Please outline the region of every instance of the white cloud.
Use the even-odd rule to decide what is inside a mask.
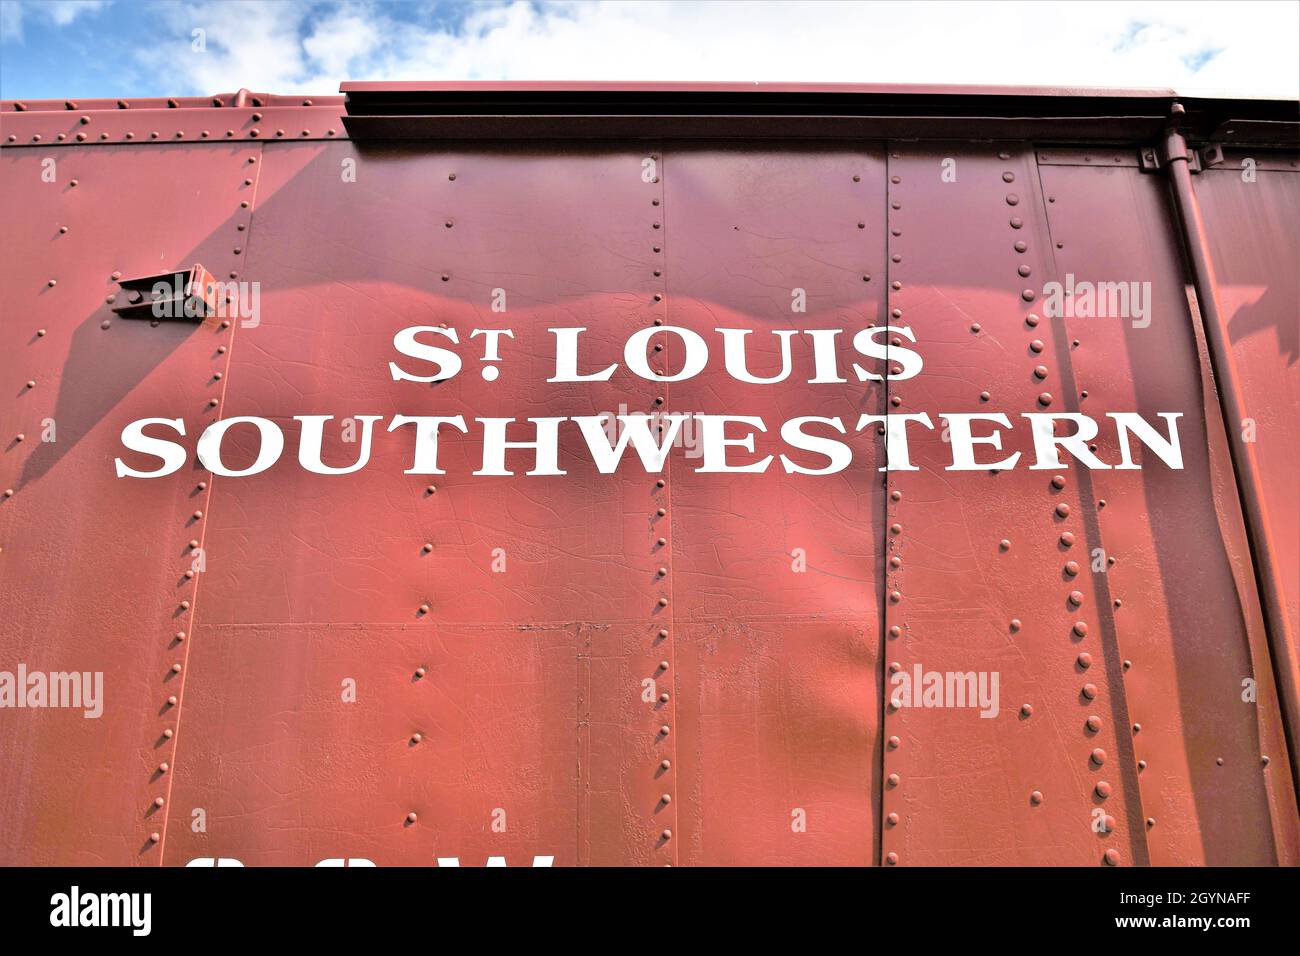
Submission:
[[[329,93],[344,79],[674,80],[988,84],[1057,86],[1173,87],[1186,92],[1208,89],[1295,96],[1300,90],[1300,4],[1264,2],[1078,2],[1051,4],[970,2],[920,3],[735,2],[727,3],[602,2],[537,5],[521,1],[467,5],[453,22],[436,19],[446,7],[368,2],[345,4],[199,1],[166,5],[159,11],[174,34],[136,54],[167,81],[157,92],[209,93],[245,87],[270,92]],[[190,52],[190,31],[197,26],[207,30],[207,52]]]
[[[23,41],[25,16],[29,13],[56,26],[66,26],[74,22],[80,15],[95,12],[108,5],[111,0],[44,0],[40,2],[33,0],[3,0],[0,4],[0,41]]]

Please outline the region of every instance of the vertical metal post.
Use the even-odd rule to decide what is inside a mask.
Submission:
[[[1290,751],[1293,777],[1300,789],[1300,769],[1296,765],[1296,746],[1300,739],[1300,693],[1298,689],[1296,649],[1286,614],[1270,521],[1259,477],[1260,472],[1253,444],[1230,437],[1247,416],[1225,323],[1219,307],[1217,282],[1208,246],[1207,233],[1192,186],[1187,143],[1176,127],[1166,132],[1163,160],[1167,167],[1184,246],[1188,254],[1217,391],[1230,438],[1228,443],[1246,524],[1282,702],[1282,714]],[[1181,104],[1174,104],[1174,117],[1182,113]]]

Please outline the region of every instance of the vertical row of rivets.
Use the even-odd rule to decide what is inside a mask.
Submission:
[[[899,651],[905,629],[903,611],[902,556],[903,532],[902,513],[903,493],[896,473],[886,472],[884,487],[888,493],[885,510],[888,532],[885,538],[886,566],[883,570],[886,598],[883,616],[886,632],[882,656],[884,700],[882,725],[883,747],[882,772],[884,781],[881,803],[883,821],[881,844],[884,865],[893,866],[900,864],[901,829],[906,823],[901,796],[902,779],[896,756],[904,744],[898,709],[890,700],[891,676],[902,668]],[[902,325],[904,320],[902,270],[902,177],[893,161],[900,158],[899,153],[890,151],[886,164],[888,183],[886,190],[887,211],[885,217],[887,230],[886,297],[887,325]],[[887,378],[883,384],[887,412],[903,405],[904,399]],[[901,345],[901,340],[891,333],[887,341],[886,364],[892,375],[901,371],[889,355],[889,348]],[[887,461],[888,436],[883,424],[876,431],[882,436],[880,461]]]
[[[148,836],[149,845],[159,845],[158,862],[161,866],[168,819],[177,741],[185,682],[199,582],[207,557],[203,543],[210,510],[213,477],[204,471],[189,491],[189,498],[196,505],[185,518],[185,532],[190,536],[183,552],[187,565],[177,582],[183,594],[176,607],[167,641],[167,649],[181,659],[170,664],[162,679],[165,701],[159,713],[163,725],[152,745],[157,761],[149,782],[161,786],[164,792],[153,798],[145,813],[146,822],[159,815],[162,822]],[[205,319],[203,329],[212,328],[219,342],[209,355],[211,364],[204,386],[214,392],[194,414],[202,420],[195,433],[200,433],[220,418],[228,380],[234,329],[230,316],[239,315],[239,308],[229,292],[219,319]],[[232,281],[239,278],[238,260],[232,257],[243,254],[255,200],[260,157],[255,153],[242,153],[239,159],[240,199],[231,216],[233,230],[229,276]],[[120,278],[120,272],[114,271],[113,279]]]
[[[653,513],[648,524],[650,552],[658,558],[653,576],[656,593],[649,630],[653,678],[658,692],[653,703],[658,724],[652,752],[652,766],[647,770],[659,785],[652,796],[653,842],[659,863],[673,866],[678,860],[676,832],[676,807],[673,801],[676,780],[674,727],[676,675],[672,619],[671,538],[671,454],[660,477],[654,480]],[[648,305],[654,327],[667,325],[669,310],[664,246],[666,241],[665,162],[659,151],[650,153],[656,174],[650,180],[651,287]],[[665,345],[656,342],[652,366],[658,375],[665,375],[669,359]],[[668,383],[658,383],[653,412],[668,413]],[[662,421],[657,421],[657,434],[661,439],[666,429]]]
[[[415,539],[410,546],[413,561],[425,560],[437,549],[431,529],[434,520],[421,520]],[[432,583],[422,592],[422,601],[414,610],[415,620],[433,624],[433,583],[436,579],[430,562],[429,572],[421,577]],[[408,669],[397,676],[403,687],[411,692],[418,689],[429,673],[428,663],[423,659],[413,664],[408,664]],[[440,491],[435,483],[430,482],[417,491],[421,503],[424,507],[416,510],[422,514],[440,504],[440,499],[445,499],[447,491]],[[425,742],[428,730],[413,721],[407,728],[407,748],[419,748]],[[411,808],[403,819],[403,828],[410,831],[419,820],[418,808]],[[448,213],[443,222],[443,229],[452,230],[457,223],[457,217]],[[446,183],[451,184],[458,182],[458,172],[452,168],[446,172]],[[439,276],[441,283],[450,283],[453,277],[450,269],[444,269]],[[448,322],[439,322],[439,328],[448,329]],[[448,208],[454,208],[454,203],[448,202]],[[457,188],[449,185],[448,190]],[[489,380],[485,371],[484,378]]]
[[[1056,544],[1063,561],[1056,578],[1063,592],[1063,604],[1073,618],[1068,636],[1071,645],[1065,649],[1078,685],[1079,700],[1088,713],[1079,730],[1083,744],[1076,759],[1086,770],[1095,817],[1094,829],[1105,843],[1117,839],[1117,822],[1107,805],[1113,791],[1111,783],[1104,778],[1109,754],[1100,744],[1104,739],[1115,740],[1118,751],[1123,726],[1109,727],[1097,712],[1103,707],[1101,688],[1091,674],[1098,672],[1109,690],[1101,633],[1102,609],[1093,610],[1080,586],[1082,569],[1092,566],[1086,543],[1090,530],[1099,532],[1099,524],[1089,529],[1089,514],[1075,514],[1068,503],[1060,499],[1052,508],[1051,519],[1060,528]],[[1072,361],[1059,371],[1038,363],[1031,371],[1036,381],[1045,382],[1055,374],[1060,381],[1060,392],[1067,411],[1078,411],[1078,402],[1088,397],[1087,390],[1078,391],[1078,401],[1074,400],[1075,374]],[[1029,351],[1039,357],[1045,350],[1039,334],[1040,317],[1032,311],[1025,316],[1026,334],[1032,337]],[[1077,473],[1079,487],[1075,495],[1080,512],[1087,511],[1092,480],[1085,468]],[[1055,474],[1048,481],[1049,500],[1066,494],[1069,484],[1064,474]],[[1099,862],[1114,867],[1123,862],[1121,852],[1112,845],[1104,848]],[[1056,274],[1051,240],[1042,252],[1042,257]],[[1045,391],[1038,396],[1038,405],[1046,409],[1055,400],[1051,392]],[[1123,693],[1119,700],[1108,703],[1113,713],[1126,713]],[[1044,193],[1044,218],[1047,206],[1056,203],[1056,196]],[[1021,296],[1026,303],[1034,302],[1034,290],[1026,289]],[[1029,275],[1028,266],[1019,262],[1016,273],[1021,277]],[[1026,251],[1025,242],[1017,240],[1014,247],[1017,255]],[[1068,350],[1079,349],[1081,341],[1071,338]],[[1058,329],[1063,337],[1069,334],[1063,318]],[[1084,521],[1082,537],[1075,531],[1075,522]],[[1090,442],[1089,450],[1096,453],[1099,446]],[[1105,507],[1105,500],[1098,500],[1098,512]],[[1055,241],[1055,249],[1064,248],[1062,241]]]

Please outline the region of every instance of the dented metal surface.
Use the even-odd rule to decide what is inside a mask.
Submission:
[[[0,708],[0,863],[143,865],[372,863],[555,865],[1294,865],[1300,857],[1291,734],[1280,692],[1295,683],[1297,512],[1296,150],[1280,104],[1188,100],[1183,129],[1228,144],[1189,183],[1202,207],[1240,403],[1225,412],[1202,300],[1161,161],[1172,92],[626,87],[347,84],[348,100],[234,93],[207,100],[0,105],[0,197],[14,224],[2,238],[0,668],[104,673],[104,713]],[[852,466],[834,475],[701,473],[688,441],[654,474],[629,461],[602,475],[575,433],[560,432],[561,476],[524,476],[530,453],[511,450],[514,477],[478,476],[482,434],[443,443],[439,475],[411,474],[411,444],[377,428],[366,468],[349,475],[316,475],[286,463],[249,477],[212,476],[191,454],[211,423],[252,415],[299,435],[294,415],[524,417],[650,412],[842,419],[915,413],[1162,412],[1182,412],[1182,471],[1146,454],[1142,470],[994,468],[956,474],[945,425],[908,432],[912,469],[885,470],[891,436],[849,428]],[[584,326],[583,368],[621,362],[626,338],[650,327],[750,329],[752,373],[781,369],[775,329],[858,329],[908,326],[926,366],[914,379],[812,385],[809,348],[797,349],[790,381],[743,383],[717,366],[675,383],[632,377],[554,386],[554,326]],[[394,332],[414,325],[513,330],[499,362],[466,344],[462,375],[422,385],[390,377]],[[1151,320],[1048,315],[1042,289],[1067,277],[1150,283]],[[190,457],[168,478],[142,481],[114,474],[125,425],[143,417],[182,418]],[[898,674],[997,673],[996,707],[895,705]],[[172,276],[186,321],[116,321]],[[257,432],[230,430],[224,455],[237,468],[259,457]],[[1266,540],[1286,626],[1271,624],[1258,542]],[[1035,452],[1028,431],[1010,429],[984,461]],[[678,338],[664,337],[649,366],[670,375],[684,362]],[[221,304],[253,282],[260,297],[257,321]],[[357,447],[327,430],[324,461],[356,462]],[[1125,453],[1103,428],[1091,451],[1112,465]],[[861,359],[846,335],[831,347],[839,370]],[[1231,449],[1253,427],[1251,477]],[[1264,512],[1242,507],[1243,481],[1256,481]],[[781,130],[819,142],[748,141]],[[499,142],[446,142],[475,132]]]

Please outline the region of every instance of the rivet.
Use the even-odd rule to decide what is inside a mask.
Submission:
[[[176,706],[178,702],[178,698],[175,696],[169,696],[166,702],[168,706]]]
[[[901,183],[901,177],[896,175],[892,176],[890,180],[892,184],[897,184]]]
[[[666,509],[662,508],[658,508],[656,514],[660,517],[666,516]]]
[[[15,491],[11,488],[9,488],[4,490],[3,495],[6,498],[12,497]]]
[[[895,773],[890,773],[887,779],[888,785],[892,787],[898,787],[901,781],[899,774]]]
[[[668,736],[670,733],[670,726],[665,724],[660,726],[659,731],[660,736]]]
[[[1031,802],[1035,805],[1039,805],[1043,803],[1044,797],[1043,793],[1039,790],[1033,790],[1030,795]]]
[[[406,816],[406,821],[413,824],[417,821],[418,817],[415,811],[411,811]]]
[[[1129,670],[1132,666],[1131,660],[1125,659],[1122,663],[1122,667],[1125,671]]]
[[[1012,632],[1018,632],[1021,628],[1021,621],[1018,619],[1012,619],[1009,623],[1009,627]]]
[[[1036,292],[1031,289],[1023,289],[1021,295],[1022,299],[1027,302],[1032,302],[1036,297]]]
[[[1076,591],[1069,592],[1068,600],[1070,604],[1076,607],[1081,606],[1084,600],[1082,592],[1076,590]]]
[[[160,833],[156,832],[151,833],[149,838],[152,843],[156,843],[160,842],[161,838]]]
[[[1103,765],[1106,759],[1106,752],[1100,748],[1096,748],[1090,753],[1090,758],[1093,763],[1097,765]]]
[[[1023,225],[1023,221],[1018,217],[1012,217],[1009,221],[1010,226],[1014,229],[1020,229]]]
[[[669,633],[667,629],[662,629],[658,631],[657,637],[661,640],[667,639],[669,637]]]
[[[899,603],[902,597],[900,592],[895,590],[890,593],[890,599],[891,603]]]
[[[666,568],[660,567],[657,571],[657,575],[661,577],[666,576],[668,572]]]
[[[901,533],[902,529],[901,525],[896,523],[891,526],[890,530],[892,534],[897,535]]]
[[[421,604],[418,609],[418,613],[422,615],[429,613],[430,607],[428,604]]]
[[[1086,726],[1088,730],[1095,733],[1100,731],[1103,725],[1102,719],[1098,716],[1092,715],[1087,718],[1086,722]]]
[[[160,808],[165,805],[165,799],[160,796],[155,798],[153,802],[154,806]]]
[[[1224,758],[1220,757],[1216,759],[1216,765],[1221,766],[1225,764]]]
[[[227,351],[227,347],[224,345],[220,345],[216,350],[218,354],[223,354]]]
[[[665,841],[671,840],[672,836],[672,832],[671,829],[665,829],[661,831],[660,838]]]
[[[1140,723],[1134,723],[1132,726],[1132,733],[1136,734],[1141,732],[1141,727]]]
[[[979,396],[980,401],[984,402],[988,402],[991,398],[991,394],[987,391],[982,391]]]
[[[660,597],[657,602],[660,607],[664,607],[668,606],[668,599],[665,597]]]
[[[666,692],[659,694],[659,699],[660,703],[664,704],[668,703],[670,699],[670,695]]]
[[[422,547],[422,551],[425,553],[430,553],[433,549],[433,545],[430,543],[425,543]]]
[[[411,734],[410,741],[413,744],[419,744],[423,738],[421,733],[418,732]]]
[[[895,812],[890,812],[885,819],[889,826],[896,826],[899,822],[899,815]]]
[[[671,767],[671,761],[667,759],[661,761],[660,765],[661,770],[668,771]]]
[[[1027,717],[1032,716],[1033,710],[1032,705],[1026,703],[1021,706],[1020,711],[1023,717]]]
[[[1033,353],[1040,353],[1045,349],[1044,343],[1040,340],[1036,339],[1031,341],[1029,348]]]
[[[158,772],[164,774],[168,772],[170,768],[168,763],[163,762],[158,765]]]
[[[1156,826],[1156,821],[1154,817],[1148,817],[1146,820],[1146,826],[1149,828]]]
[[[182,610],[188,610],[190,607],[190,602],[187,600],[182,600],[179,605]]]
[[[1042,392],[1037,398],[1038,403],[1043,407],[1050,406],[1053,400],[1053,396],[1048,392]]]
[[[1007,539],[1003,539],[999,542],[999,546],[1002,551],[1008,551],[1011,546],[1011,542]]]
[[[666,538],[657,538],[657,544],[660,548],[666,546],[667,542]]]
[[[889,865],[896,865],[899,861],[899,855],[895,852],[891,851],[886,855],[886,860]]]
[[[1082,693],[1085,698],[1090,700],[1096,698],[1098,693],[1097,686],[1091,683],[1086,683],[1082,689]]]
[[[1026,316],[1025,321],[1026,325],[1032,328],[1036,327],[1039,322],[1038,316],[1034,314],[1030,314]]]
[[[1118,609],[1122,606],[1122,599],[1116,598],[1113,602],[1113,606]]]
[[[1082,652],[1077,656],[1076,661],[1079,667],[1086,669],[1090,667],[1092,662],[1090,654],[1086,652]]]
[[[167,739],[171,739],[174,735],[174,731],[170,728],[163,729],[163,737]]]
[[[902,558],[896,555],[891,557],[889,562],[891,567],[896,569],[902,566]]]
[[[890,673],[895,674],[901,671],[902,667],[901,663],[896,661],[890,661],[888,668]]]
[[[1055,513],[1062,518],[1068,517],[1070,513],[1070,506],[1064,502],[1060,502],[1055,508]]]
[[[175,641],[184,641],[186,637],[186,631],[179,631],[174,634]]]
[[[1016,206],[1019,202],[1019,198],[1017,194],[1013,193],[1008,193],[1005,198],[1006,203],[1011,206]]]
[[[198,511],[193,512],[192,517],[195,520],[201,520],[203,516],[203,512],[200,510],[196,510]]]
[[[1108,782],[1103,780],[1097,782],[1094,789],[1096,794],[1100,797],[1105,798],[1110,796],[1112,788]]]
[[[192,579],[196,573],[191,569],[187,569],[184,573],[184,577],[187,579]]]
[[[1139,771],[1145,770],[1147,764],[1145,760],[1139,760],[1137,764]]]
[[[216,398],[209,399],[207,404],[211,407],[215,407],[219,404],[219,400]]]
[[[889,631],[890,637],[896,639],[900,637],[902,632],[900,627],[896,625],[890,627]]]
[[[1069,561],[1064,566],[1064,570],[1067,575],[1072,577],[1077,575],[1079,572],[1079,567],[1077,563],[1073,561]]]
[[[1120,858],[1118,850],[1111,848],[1105,851],[1104,859],[1107,864],[1113,866],[1118,865]]]
[[[414,672],[414,676],[417,678],[423,678],[426,674],[426,669],[423,667],[417,667]]]
[[[427,495],[433,495],[436,491],[436,486],[430,485],[426,486],[425,493]]]
[[[111,327],[111,320],[105,320],[100,323],[100,329],[106,330]]]
[[[896,502],[902,499],[902,492],[898,490],[891,491],[891,500]]]

